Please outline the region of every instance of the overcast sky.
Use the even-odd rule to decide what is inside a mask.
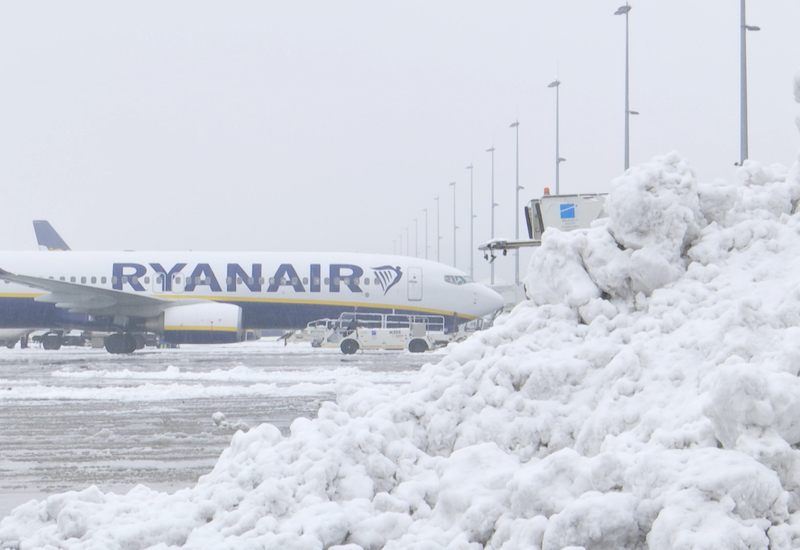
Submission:
[[[36,249],[31,220],[48,219],[74,249],[355,251],[394,253],[408,226],[413,254],[416,217],[420,256],[425,257],[425,208],[428,212],[429,257],[436,259],[436,196],[440,196],[441,261],[453,263],[453,180],[457,181],[458,267],[469,272],[469,163],[474,164],[475,244],[489,239],[491,158],[484,150],[495,145],[496,237],[514,236],[514,132],[508,125],[519,119],[521,203],[541,195],[543,187],[554,185],[555,91],[546,85],[560,78],[561,192],[604,192],[623,169],[624,76],[624,17],[613,15],[621,0],[538,1],[272,1],[204,2],[0,2],[0,178],[3,194],[2,249]],[[630,15],[631,108],[642,113],[631,120],[631,161],[634,165],[675,149],[689,160],[700,180],[733,179],[739,154],[739,2],[728,0],[653,0],[632,3]],[[747,22],[763,30],[748,34],[751,160],[792,165],[800,148],[791,80],[800,67],[799,0],[750,0]],[[511,257],[498,259],[499,274],[513,280]],[[487,263],[475,253],[475,278],[488,277]]]

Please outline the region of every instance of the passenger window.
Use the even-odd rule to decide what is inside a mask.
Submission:
[[[303,284],[306,285],[308,284],[308,279],[309,278],[305,277],[303,279]]]
[[[269,282],[270,285],[274,285],[275,284],[275,280],[274,277],[270,277]]]
[[[107,277],[103,276],[101,279],[101,284],[106,284],[107,282]]]
[[[111,283],[114,284],[118,283],[117,282],[117,277],[115,276],[114,275],[111,279]]]
[[[334,285],[339,285],[341,281],[341,279],[337,277],[335,278],[334,279]]]
[[[84,276],[82,276],[81,279],[81,284],[86,284],[87,280],[88,279]]]
[[[249,277],[248,279],[248,283],[249,285],[253,285],[254,283],[255,282],[253,277]]]
[[[91,278],[91,284],[96,284],[97,280],[98,279],[94,276],[92,277]]]
[[[144,279],[144,283],[147,284],[151,283],[150,282],[150,280],[149,276],[146,276]]]
[[[312,280],[314,281],[314,285],[319,286],[320,284],[320,278],[318,277],[316,277]]]
[[[327,276],[324,280],[324,284],[327,285],[331,284],[330,283],[330,280]]]
[[[291,284],[293,285],[297,285],[298,283],[298,279],[297,277],[293,277],[291,281],[292,281]]]
[[[137,284],[139,283],[138,276],[132,276],[131,279],[131,283],[133,284]]]
[[[122,276],[121,281],[123,285],[127,283],[128,283],[128,277],[126,276]]]
[[[370,285],[370,279],[369,277],[365,277],[364,280],[364,285]]]
[[[159,284],[163,284],[164,279],[162,275],[159,275],[156,279],[156,283]]]
[[[259,284],[263,285],[265,283],[265,279],[262,277],[260,277],[259,280]]]
[[[75,283],[76,281],[76,277],[73,276],[70,278],[70,282]]]
[[[179,276],[175,278],[175,282],[176,284],[180,284],[181,282],[181,277]]]

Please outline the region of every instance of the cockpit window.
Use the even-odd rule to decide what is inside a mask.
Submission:
[[[464,276],[458,275],[459,276],[451,275],[444,275],[445,282],[456,285],[461,285],[474,282],[472,278],[468,276]]]

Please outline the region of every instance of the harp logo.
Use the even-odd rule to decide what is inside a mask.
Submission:
[[[371,268],[374,270],[380,286],[384,291],[384,295],[401,280],[403,274],[399,266],[395,267],[387,265],[385,266]]]

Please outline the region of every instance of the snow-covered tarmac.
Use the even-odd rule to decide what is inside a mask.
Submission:
[[[286,434],[290,422],[300,416],[315,417],[322,400],[333,399],[336,383],[353,377],[379,384],[404,383],[425,361],[438,360],[434,354],[416,355],[394,352],[369,352],[346,357],[337,350],[313,349],[307,344],[252,342],[228,346],[188,346],[175,350],[146,349],[129,356],[113,356],[104,351],[77,347],[48,352],[34,347],[25,350],[0,348],[0,497],[0,517],[5,517],[14,507],[35,498],[96,485],[103,491],[126,492],[138,484],[169,492],[196,484],[198,477],[210,471],[238,428],[269,422]]]

